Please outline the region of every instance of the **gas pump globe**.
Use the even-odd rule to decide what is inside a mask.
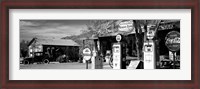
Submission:
[[[154,38],[155,34],[155,25],[149,25],[151,26],[147,26],[147,39],[152,40]]]

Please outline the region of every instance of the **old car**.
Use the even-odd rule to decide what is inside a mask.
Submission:
[[[42,53],[44,52],[35,52],[33,57],[29,57],[24,59],[22,62],[23,64],[27,64],[40,63],[49,64],[50,61],[52,61],[52,57],[51,57],[47,54]]]

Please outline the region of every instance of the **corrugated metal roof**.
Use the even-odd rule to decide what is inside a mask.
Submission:
[[[35,38],[36,44],[48,45],[52,45],[63,46],[81,46],[79,44],[70,39],[40,39],[36,38],[36,40]]]

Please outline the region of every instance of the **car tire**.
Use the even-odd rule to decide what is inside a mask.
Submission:
[[[23,63],[25,65],[29,64],[29,61],[28,60],[24,60]]]
[[[49,60],[48,59],[44,59],[46,60],[43,60],[44,65],[45,64],[49,64]]]

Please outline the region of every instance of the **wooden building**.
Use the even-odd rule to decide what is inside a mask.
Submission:
[[[53,60],[51,61],[56,61],[57,57],[62,56],[60,55],[65,55],[70,59],[68,60],[74,61],[78,61],[79,57],[79,52],[78,54],[79,48],[80,45],[73,41],[74,40],[66,39],[43,39],[33,38],[28,45],[28,53],[29,57],[34,57],[34,53],[38,52],[42,52],[44,54],[49,54],[52,58],[53,56]],[[38,55],[40,55],[39,53]]]

